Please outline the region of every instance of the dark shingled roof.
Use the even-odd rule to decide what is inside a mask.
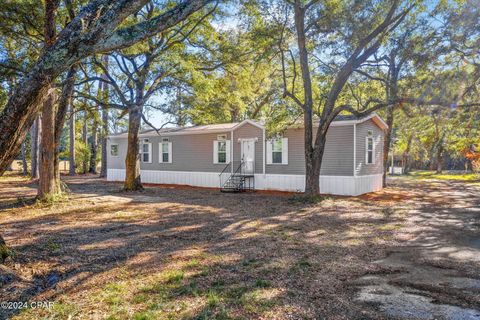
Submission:
[[[340,114],[336,116],[333,121],[345,121],[358,120],[361,118],[352,114],[346,115],[344,115]]]

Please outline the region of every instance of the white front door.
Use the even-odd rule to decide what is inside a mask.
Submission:
[[[248,140],[241,140],[241,159],[243,163],[243,173],[248,174],[254,174],[255,162],[255,140],[251,139]]]

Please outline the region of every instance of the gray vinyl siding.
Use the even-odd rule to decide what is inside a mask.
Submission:
[[[356,125],[357,130],[356,139],[357,140],[356,153],[357,153],[355,170],[357,175],[364,175],[383,174],[383,166],[382,161],[383,149],[384,133],[372,120],[368,120],[364,122]],[[375,159],[374,164],[366,164],[366,140],[367,134],[370,129],[373,133],[374,141],[374,149],[375,153],[374,155]]]
[[[331,126],[328,131],[325,150],[322,162],[321,175],[353,176],[353,124],[346,126]],[[305,175],[304,140],[304,131],[302,127],[301,129],[287,129],[283,137],[288,138],[288,164],[272,164],[266,165],[266,173],[271,174],[286,174]]]
[[[159,159],[160,143],[163,137],[167,138],[167,136],[160,136],[148,137],[150,143],[152,143],[152,163],[147,163],[141,162],[140,166],[142,170],[179,171],[206,172],[218,172],[222,171],[226,164],[213,164],[213,141],[217,140],[218,134],[227,134],[227,139],[230,140],[230,132],[212,133],[168,136],[172,145],[172,163],[159,163]],[[119,157],[108,157],[109,161],[109,168],[118,169],[125,169],[125,160],[127,145],[127,139],[123,138],[110,138],[110,143],[119,143]],[[144,137],[139,140],[143,141]]]
[[[240,163],[241,159],[241,144],[237,139],[253,139],[257,138],[258,141],[255,144],[255,173],[263,173],[263,130],[253,125],[247,123],[233,131],[233,137],[232,142],[233,152],[234,166]]]

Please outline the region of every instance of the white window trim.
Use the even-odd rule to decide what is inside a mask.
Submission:
[[[110,144],[110,156],[113,157],[119,157],[119,144],[117,143],[112,143],[114,144]],[[112,155],[112,146],[117,146],[117,155]]]
[[[230,140],[214,140],[213,143],[213,163],[216,164],[225,165],[229,164],[231,159],[230,160],[231,151],[230,153],[231,148],[230,147],[231,145]],[[218,159],[218,143],[221,142],[225,142],[226,144],[226,162],[219,162]]]
[[[368,165],[374,165],[375,163],[375,140],[373,136],[367,136],[365,142],[365,164]],[[369,153],[368,146],[368,139],[372,139],[372,161],[370,164],[368,161],[368,151]]]
[[[266,153],[267,157],[266,162],[267,165],[288,165],[288,138],[281,138],[277,139],[273,139],[267,140],[266,147]],[[282,141],[282,162],[280,163],[273,163],[273,141],[278,140],[281,139]]]
[[[173,160],[172,149],[172,142],[168,141],[161,141],[159,144],[159,163],[166,163],[164,164],[171,163],[169,164],[173,163],[172,158]],[[168,162],[164,162],[163,159],[163,144],[166,143],[168,144]]]
[[[148,142],[142,142],[141,145],[141,162],[144,163],[152,163],[152,143]],[[147,144],[148,146],[149,161],[144,161],[143,155],[146,153],[143,150],[143,145],[144,145]]]

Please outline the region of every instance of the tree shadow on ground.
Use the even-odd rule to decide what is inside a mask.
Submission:
[[[63,296],[83,292],[108,291],[118,283],[124,283],[128,288],[130,303],[138,306],[137,313],[154,318],[160,314],[178,314],[185,311],[184,318],[224,318],[240,316],[248,318],[276,313],[311,318],[339,315],[348,318],[383,318],[376,308],[353,301],[357,290],[352,283],[364,274],[388,272],[372,262],[397,249],[399,244],[395,239],[396,225],[404,222],[405,216],[389,213],[389,206],[361,198],[309,205],[291,201],[288,197],[250,194],[221,194],[214,190],[188,190],[169,188],[148,188],[142,193],[119,193],[119,185],[92,179],[88,181],[77,180],[69,184],[74,201],[93,201],[90,205],[79,207],[61,207],[37,216],[20,218],[1,224],[17,253],[9,265],[18,264],[32,269],[35,274],[30,279],[6,282],[1,290],[17,301],[49,300],[54,301]],[[443,213],[444,206],[428,207],[439,188],[434,186],[411,197],[416,203],[418,223],[424,225],[433,216],[444,221],[450,226],[429,223],[430,230],[419,230],[415,237],[429,237],[435,234],[441,238],[462,232],[461,228],[473,218],[456,209]],[[187,312],[178,300],[201,301]],[[469,200],[473,203],[479,199],[467,188]],[[181,272],[182,276],[170,278],[164,272]],[[145,280],[148,284],[138,289],[137,282]],[[407,193],[411,185],[396,187]],[[458,219],[458,228],[451,225],[451,219]],[[122,308],[116,315],[127,317]],[[445,238],[446,242],[456,239]]]

